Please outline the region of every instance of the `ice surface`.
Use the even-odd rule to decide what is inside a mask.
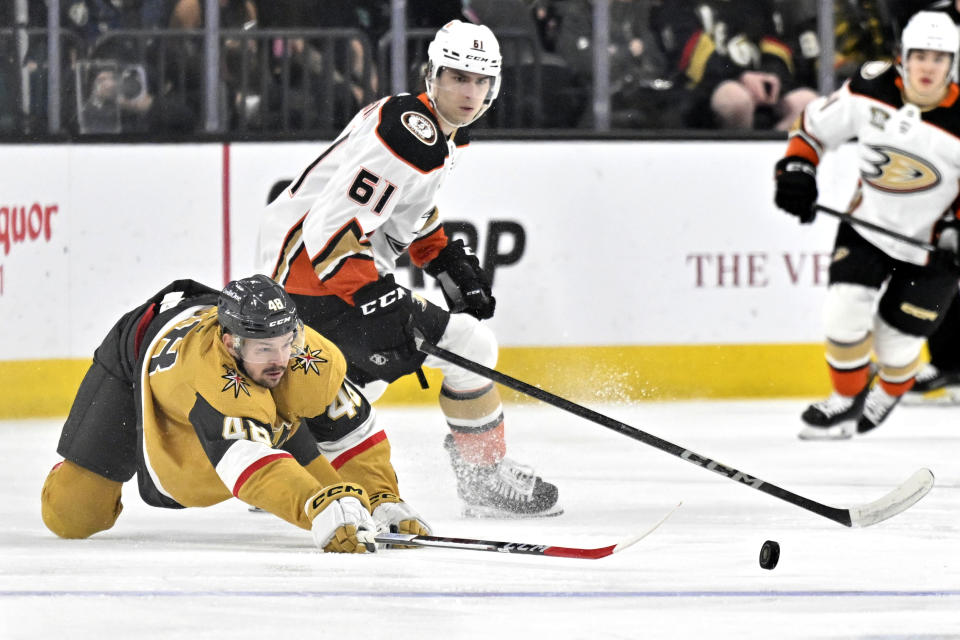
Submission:
[[[875,500],[921,467],[931,467],[937,478],[934,490],[906,513],[867,529],[850,529],[557,409],[532,405],[507,407],[509,454],[559,485],[566,514],[549,520],[463,520],[442,443],[445,428],[438,409],[381,408],[380,419],[390,437],[403,495],[442,535],[570,546],[603,546],[644,530],[682,499],[684,505],[653,534],[628,550],[601,560],[577,560],[438,549],[386,551],[366,557],[316,553],[309,534],[234,500],[212,508],[171,511],[143,506],[132,482],[124,488],[124,511],[114,529],[84,541],[58,540],[43,527],[39,514],[39,490],[55,456],[60,420],[0,421],[0,639],[218,638],[527,638],[960,638],[960,408],[899,407],[887,423],[869,436],[846,442],[801,442],[795,438],[802,401],[664,403],[595,407],[613,417],[804,496],[838,507]],[[758,566],[759,547],[770,538],[783,548],[778,568],[770,572]]]

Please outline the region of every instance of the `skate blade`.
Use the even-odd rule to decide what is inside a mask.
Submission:
[[[828,427],[819,427],[807,425],[799,432],[797,437],[802,440],[812,441],[839,440],[851,439],[856,431],[856,423],[853,421],[848,421]]]
[[[487,506],[473,505],[464,505],[461,514],[463,518],[480,519],[535,519],[540,518],[555,517],[563,514],[565,510],[560,506],[556,504],[548,510],[532,513],[519,513]]]
[[[901,402],[905,406],[939,406],[960,405],[960,387],[954,386],[948,386],[926,392],[927,393],[909,392],[904,395]]]

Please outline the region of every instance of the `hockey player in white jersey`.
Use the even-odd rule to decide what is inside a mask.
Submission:
[[[259,269],[281,282],[295,301],[305,323],[327,336],[343,351],[349,364],[348,375],[372,402],[382,394],[388,383],[425,365],[441,369],[444,375],[439,401],[450,430],[445,440],[467,516],[524,517],[561,514],[556,487],[537,476],[532,469],[506,458],[503,409],[497,388],[488,380],[417,351],[409,338],[411,323],[432,343],[487,366],[495,366],[498,348],[493,332],[479,320],[492,317],[495,307],[489,279],[468,247],[447,237],[436,206],[437,193],[470,138],[466,126],[477,120],[490,106],[499,92],[501,57],[497,40],[488,27],[454,20],[441,28],[429,46],[425,93],[388,96],[364,108],[314,161],[266,209],[260,227]],[[393,281],[396,261],[403,252],[439,282],[450,311],[429,302]],[[363,447],[362,435],[348,446]]]
[[[776,205],[807,223],[814,219],[817,194],[816,168],[824,152],[856,137],[860,179],[848,212],[853,216],[916,239],[937,244],[949,228],[957,226],[958,188],[960,184],[960,92],[957,82],[958,31],[944,13],[921,12],[912,17],[902,32],[900,64],[870,62],[833,94],[810,102],[791,134],[785,157],[776,164]],[[805,426],[798,436],[805,439],[847,438],[870,431],[882,423],[914,382],[924,339],[936,329],[957,289],[958,254],[946,247],[930,253],[881,233],[841,223],[837,232],[824,311],[827,361],[834,391],[829,398],[811,405],[801,416]],[[874,354],[878,365],[877,382],[870,387],[870,362]]]

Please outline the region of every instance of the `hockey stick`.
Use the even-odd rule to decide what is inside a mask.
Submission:
[[[716,473],[827,518],[847,527],[866,527],[897,515],[916,503],[932,489],[935,478],[930,470],[922,468],[894,490],[872,502],[847,508],[832,507],[799,495],[711,459],[553,394],[467,359],[428,342],[419,331],[414,330],[415,342],[419,350],[564,410]]]
[[[679,503],[649,529],[638,535],[608,546],[596,548],[585,548],[567,547],[451,537],[390,533],[378,533],[375,537],[375,542],[383,544],[443,548],[558,557],[584,559],[598,559],[620,552],[642,540],[666,521],[682,503]]]
[[[819,204],[814,205],[815,210],[837,218],[842,221],[854,226],[859,226],[888,236],[910,245],[932,252],[937,250],[936,246],[930,243],[907,236],[868,221],[853,217],[849,214],[841,212]]]

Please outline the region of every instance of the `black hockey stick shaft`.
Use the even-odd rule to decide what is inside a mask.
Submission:
[[[848,527],[853,526],[850,510],[828,506],[804,497],[706,457],[561,397],[441,348],[426,341],[420,333],[415,331],[417,347],[424,352],[496,382],[610,429],[638,441],[671,454],[686,461],[810,511]]]
[[[888,236],[902,242],[931,252],[937,250],[937,247],[930,243],[910,237],[871,222],[854,217],[849,214],[818,204],[814,206],[816,211],[835,217],[842,221],[854,226],[859,226]]]

